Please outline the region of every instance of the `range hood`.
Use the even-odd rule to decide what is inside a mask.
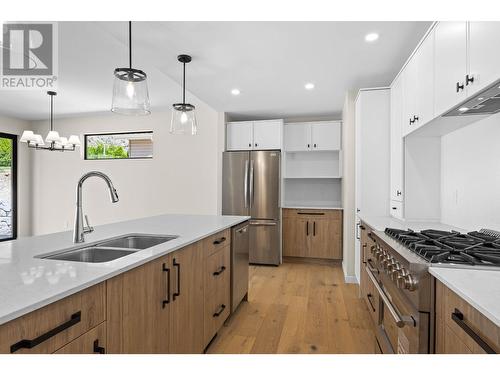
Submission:
[[[485,115],[496,113],[500,111],[500,79],[499,79],[481,91],[452,109],[443,115],[444,117],[453,116]]]

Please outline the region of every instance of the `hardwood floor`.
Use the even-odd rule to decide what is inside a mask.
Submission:
[[[373,353],[375,345],[371,319],[363,300],[358,297],[358,285],[345,283],[340,265],[332,265],[285,263],[278,267],[250,266],[249,302],[242,302],[238,309],[226,323],[208,349],[207,353],[215,354],[280,353]]]

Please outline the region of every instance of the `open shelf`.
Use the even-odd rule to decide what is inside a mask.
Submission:
[[[341,178],[341,151],[325,151],[311,152],[313,151],[297,153],[295,152],[285,152],[284,159],[284,178],[288,179],[293,178]]]
[[[327,207],[336,208],[341,206],[341,179],[286,179],[284,182],[284,193],[283,206],[287,207],[321,207],[325,208]]]

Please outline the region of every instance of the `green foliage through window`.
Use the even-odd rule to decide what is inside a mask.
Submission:
[[[13,143],[11,139],[4,138],[0,138],[0,167],[11,167],[12,165],[12,161]]]
[[[94,146],[87,146],[87,159],[99,159],[120,158],[128,158],[128,153],[123,146],[111,145],[106,145],[103,143],[99,143]]]

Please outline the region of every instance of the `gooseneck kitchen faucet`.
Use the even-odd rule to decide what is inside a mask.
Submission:
[[[115,203],[119,201],[119,198],[116,189],[115,189],[111,180],[107,175],[101,172],[97,171],[92,171],[83,175],[78,182],[77,186],[76,209],[75,219],[74,226],[74,234],[73,243],[81,243],[85,241],[84,235],[93,232],[94,228],[90,226],[88,220],[87,215],[85,215],[86,227],[83,223],[82,198],[82,187],[84,182],[90,177],[99,177],[103,179],[106,183],[108,187],[110,194],[111,202]]]

